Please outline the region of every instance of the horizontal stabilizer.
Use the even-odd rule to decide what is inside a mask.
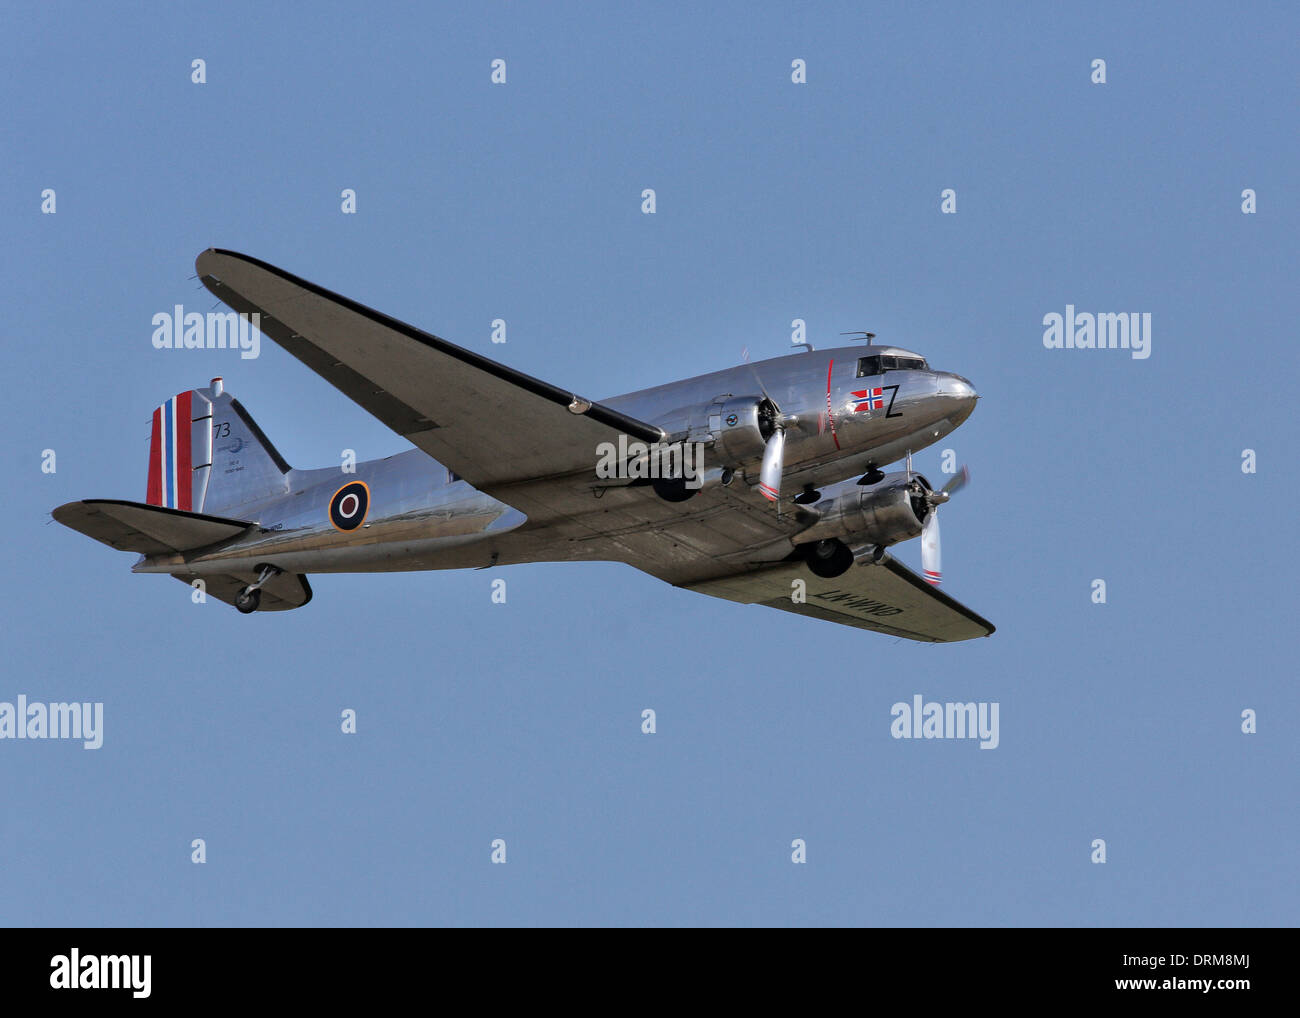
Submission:
[[[191,551],[231,539],[245,532],[252,523],[123,500],[84,500],[67,503],[53,510],[52,516],[58,522],[118,550],[149,555]]]

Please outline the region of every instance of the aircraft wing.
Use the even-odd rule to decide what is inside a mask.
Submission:
[[[598,445],[622,434],[650,443],[664,438],[660,429],[472,352],[248,256],[211,248],[198,255],[195,267],[204,286],[238,313],[261,313],[259,330],[392,429],[481,490],[510,483],[595,470]]]
[[[779,514],[744,482],[707,485],[688,502],[673,504],[657,498],[648,487],[607,488],[599,503],[604,508],[596,518],[583,513],[593,494],[575,481],[510,486],[498,494],[532,518],[547,518],[572,558],[619,560],[676,586],[744,604],[760,604],[849,626],[923,642],[953,642],[991,635],[996,627],[890,556],[876,565],[856,565],[835,579],[819,579],[803,561],[786,561],[801,525],[794,513]],[[805,584],[801,604],[791,600],[796,578]]]
[[[814,576],[802,562],[789,563],[684,586],[688,589],[745,604],[759,604],[845,625],[922,642],[955,642],[991,635],[996,627],[926,581],[895,559],[888,556],[881,564],[857,564],[837,578],[824,579]],[[806,583],[802,603],[792,599],[796,578]]]

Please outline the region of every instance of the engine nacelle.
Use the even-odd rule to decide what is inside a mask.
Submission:
[[[868,543],[884,547],[919,536],[933,508],[928,496],[933,490],[923,476],[914,473],[909,481],[904,472],[887,475],[879,484],[868,487],[854,486],[817,505],[814,511],[820,518],[792,539],[799,545],[836,538],[846,539],[851,544]]]
[[[733,467],[743,462],[762,457],[767,440],[771,437],[775,424],[775,409],[767,398],[760,395],[721,398],[706,407],[702,428],[697,425],[693,435],[713,437],[714,456],[720,464]]]

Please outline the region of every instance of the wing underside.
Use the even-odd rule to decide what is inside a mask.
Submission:
[[[840,577],[825,579],[814,576],[803,562],[795,562],[689,585],[688,589],[745,604],[758,604],[850,626],[922,642],[955,642],[993,634],[995,626],[924,580],[894,558],[888,558],[880,564],[855,565]],[[795,581],[804,581],[802,590]]]

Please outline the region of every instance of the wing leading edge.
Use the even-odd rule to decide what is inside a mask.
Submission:
[[[887,558],[878,565],[856,565],[834,580],[815,577],[801,561],[688,585],[686,589],[746,604],[759,604],[845,625],[922,642],[954,642],[992,635],[995,626],[927,582],[894,558]],[[794,601],[795,579],[804,581],[803,601]]]

